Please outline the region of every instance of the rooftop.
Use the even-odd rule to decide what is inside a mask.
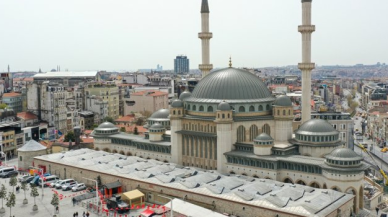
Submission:
[[[53,72],[39,73],[34,75],[33,78],[49,78],[70,77],[82,77],[80,78],[89,77],[94,77],[99,73],[96,71],[85,71],[81,72],[67,71],[64,71],[60,72]]]
[[[10,97],[17,97],[22,95],[19,93],[12,92],[10,93],[5,93],[3,94],[3,98]]]
[[[168,93],[160,91],[151,91],[147,90],[145,91],[141,91],[133,93],[132,96],[161,96],[168,95]]]
[[[30,112],[19,112],[21,113],[17,113],[17,117],[18,117],[25,120],[31,120],[38,119],[38,117],[34,114]]]
[[[275,210],[302,216],[326,216],[331,213],[336,211],[339,206],[351,200],[355,196],[327,189],[317,189],[306,186],[289,184],[267,179],[260,179],[242,176],[236,176],[232,175],[228,176],[220,174],[215,171],[206,171],[196,168],[188,167],[184,167],[171,163],[165,163],[154,160],[147,160],[134,156],[128,156],[87,149],[80,149],[61,153],[39,156],[34,158],[51,163],[56,163],[74,167],[96,171],[102,174],[110,175],[139,181],[151,184],[185,191],[191,193],[206,195],[223,200],[233,201],[238,203]]]

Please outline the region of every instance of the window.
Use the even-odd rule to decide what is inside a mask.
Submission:
[[[263,111],[263,106],[261,105],[259,105],[259,111]]]
[[[211,106],[209,106],[207,111],[209,112],[213,112],[213,107]]]
[[[199,111],[204,111],[204,107],[202,105],[199,107]]]
[[[193,106],[192,110],[195,111],[196,109],[196,105],[193,105]]]
[[[245,107],[244,106],[240,106],[239,108],[239,112],[245,112]]]
[[[254,106],[250,106],[249,109],[250,112],[254,112],[255,111]]]
[[[19,156],[19,161],[22,161],[22,156]]]

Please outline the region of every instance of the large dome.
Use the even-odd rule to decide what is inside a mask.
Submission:
[[[169,114],[169,112],[170,114],[169,109],[161,109],[157,111],[152,114],[149,119],[168,119]]]
[[[226,99],[229,102],[256,102],[273,101],[274,99],[264,83],[256,76],[248,71],[234,68],[231,67],[215,71],[211,73],[201,80],[194,89],[191,95],[187,100],[190,101],[196,101],[211,100],[214,102],[221,102]]]
[[[116,129],[117,127],[113,124],[109,122],[105,122],[101,124],[97,127],[100,129]]]
[[[336,135],[340,133],[328,122],[324,120],[318,119],[311,119],[302,124],[298,130],[296,132],[297,134],[308,135]]]

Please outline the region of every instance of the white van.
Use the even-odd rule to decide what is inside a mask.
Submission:
[[[5,178],[13,175],[17,175],[17,172],[14,167],[3,167],[5,168],[1,168],[0,171],[0,177]]]
[[[60,179],[55,175],[51,175],[51,176],[44,177],[45,179],[44,183],[44,187],[48,187],[51,183],[55,182]],[[39,178],[39,185],[37,186],[41,187],[42,185],[42,178]]]
[[[72,179],[65,179],[67,180],[63,180],[55,185],[56,190],[57,189],[61,189],[62,187],[62,185],[67,184],[71,182],[74,182],[76,180]]]

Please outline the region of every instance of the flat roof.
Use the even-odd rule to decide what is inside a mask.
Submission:
[[[350,200],[355,196],[328,189],[319,189],[296,184],[283,183],[273,180],[234,175],[225,175],[221,174],[216,171],[207,171],[202,169],[191,167],[185,167],[172,163],[165,163],[151,159],[147,160],[136,156],[127,156],[116,153],[110,153],[88,149],[80,149],[61,153],[57,153],[35,157],[37,159],[48,162],[60,164],[82,169],[87,169],[105,174],[109,174],[161,186],[209,196],[225,200],[241,203],[266,209],[277,210],[292,214],[306,216],[325,216],[335,211],[342,205]]]
[[[83,71],[79,72],[71,71],[64,71],[60,72],[53,72],[39,73],[34,75],[33,78],[47,78],[64,77],[94,77],[96,76],[98,72],[96,71]]]

